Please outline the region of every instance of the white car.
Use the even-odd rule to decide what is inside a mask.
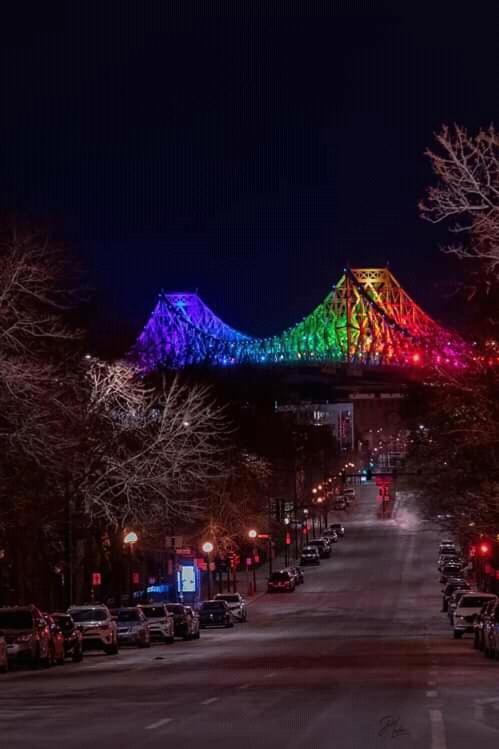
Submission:
[[[116,620],[114,621],[110,611],[107,606],[99,604],[92,605],[72,606],[68,611],[74,621],[76,626],[82,632],[82,641],[84,649],[89,648],[93,648],[102,649],[107,655],[114,655],[118,653],[119,649]]]
[[[139,607],[147,618],[150,632],[151,640],[157,640],[168,643],[174,643],[174,619],[171,613],[169,613],[164,604],[141,604]]]
[[[233,617],[238,621],[243,622],[247,622],[247,609],[246,604],[240,593],[221,593],[215,595],[215,600],[222,600],[226,602]]]
[[[468,592],[461,597],[458,604],[453,613],[452,621],[454,634],[454,638],[459,639],[466,632],[473,632],[473,626],[476,615],[480,613],[482,606],[490,600],[496,598],[495,594],[490,594],[478,592]]]

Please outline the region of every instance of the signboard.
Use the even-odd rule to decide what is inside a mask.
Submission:
[[[133,572],[132,575],[132,583],[135,584],[139,584],[140,582],[140,573],[138,572]]]
[[[97,587],[101,585],[101,573],[97,572],[93,572],[95,573],[92,573],[92,587]]]
[[[248,567],[252,565],[253,559],[252,561],[252,557],[247,557],[246,560],[246,564]]]
[[[182,565],[181,569],[178,574],[178,588],[179,592],[189,593],[195,592],[196,588],[196,583],[195,570],[193,565],[190,564],[186,565]]]
[[[181,548],[177,548],[175,549],[177,556],[192,556],[192,547],[185,547]]]

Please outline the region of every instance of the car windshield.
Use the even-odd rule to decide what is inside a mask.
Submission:
[[[105,621],[107,618],[107,613],[104,609],[92,608],[87,609],[81,609],[71,610],[70,614],[74,622],[97,621]]]
[[[163,606],[152,606],[150,607],[143,607],[142,610],[147,618],[165,618],[165,611]]]
[[[460,607],[464,608],[465,607],[471,607],[478,608],[482,606],[486,602],[490,600],[490,597],[476,596],[462,596],[460,603]]]
[[[330,526],[329,530],[331,531],[335,531],[341,529],[342,526],[339,524],[334,524]]]
[[[31,629],[33,626],[33,620],[31,612],[27,611],[0,611],[0,629]]]
[[[285,581],[289,579],[289,577],[288,573],[284,572],[276,572],[271,575],[269,579],[272,581]]]
[[[64,631],[69,631],[73,628],[74,624],[70,616],[56,615],[53,618],[59,627]]]
[[[177,614],[182,614],[184,613],[183,606],[180,604],[169,604],[167,605],[167,609],[170,613]]]
[[[228,603],[239,603],[240,601],[239,596],[235,595],[217,595],[217,599],[225,601]]]
[[[304,547],[302,551],[304,553],[316,553],[317,551],[315,547],[313,547],[307,546],[309,547]]]
[[[224,609],[224,602],[222,601],[213,601],[211,602],[206,602],[202,603],[201,609],[204,610],[217,610]]]
[[[131,610],[124,609],[126,610],[119,610],[117,613],[117,619],[119,622],[140,621],[140,615],[138,610],[130,609]]]

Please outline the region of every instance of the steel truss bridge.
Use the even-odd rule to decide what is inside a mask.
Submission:
[[[432,320],[409,296],[387,268],[347,269],[320,305],[301,321],[278,334],[263,338],[252,337],[230,327],[221,320],[193,293],[161,293],[157,305],[137,341],[132,354],[146,371],[164,367],[181,368],[194,365],[227,366],[242,364],[270,365],[316,363],[351,363],[376,366],[383,365],[422,367],[437,365],[464,366],[466,354],[464,341]]]

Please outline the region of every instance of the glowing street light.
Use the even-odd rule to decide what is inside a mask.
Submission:
[[[203,551],[206,555],[206,562],[208,581],[208,599],[211,600],[212,596],[212,589],[211,566],[211,553],[213,552],[214,546],[212,542],[208,541],[203,543],[202,548]]]
[[[248,537],[251,539],[255,539],[257,536],[258,535],[257,530],[253,529],[251,529],[248,533]]]
[[[133,531],[129,531],[131,532],[126,533],[123,540],[124,544],[128,547],[129,569],[129,604],[133,604],[133,588],[134,584],[133,579],[133,557],[134,547],[138,540],[138,535]]]

